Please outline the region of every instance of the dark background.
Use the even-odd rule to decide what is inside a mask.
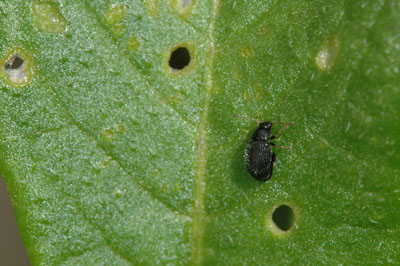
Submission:
[[[12,208],[5,185],[1,177],[0,178],[0,266],[30,266],[28,259],[25,249],[18,233],[16,222]]]

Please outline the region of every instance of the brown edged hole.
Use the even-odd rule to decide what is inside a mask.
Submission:
[[[281,205],[274,210],[272,214],[272,220],[276,226],[278,228],[283,231],[287,231],[291,229],[293,227],[294,223],[294,219],[295,217],[293,209],[290,206],[286,205]]]
[[[4,66],[6,72],[8,72],[22,68],[22,67],[24,63],[24,59],[23,61],[22,57],[17,54],[13,56],[12,56],[9,61],[6,62]]]
[[[191,58],[189,51],[186,47],[177,47],[171,54],[168,63],[171,68],[176,71],[182,70],[183,69],[190,64]]]

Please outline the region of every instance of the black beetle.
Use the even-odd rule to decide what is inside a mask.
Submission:
[[[245,152],[245,160],[247,171],[251,175],[257,180],[264,182],[271,178],[273,171],[274,164],[276,160],[276,154],[272,151],[271,146],[275,146],[275,144],[268,141],[276,138],[278,136],[286,129],[292,124],[283,124],[286,126],[280,130],[276,135],[272,136],[271,135],[272,122],[261,122],[249,141],[248,142]],[[282,148],[291,149],[291,147],[276,146]]]

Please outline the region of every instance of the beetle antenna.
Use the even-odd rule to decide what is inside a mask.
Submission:
[[[276,124],[283,125],[287,127],[294,126],[294,124],[281,122],[277,121],[271,121],[272,124]]]
[[[234,115],[234,117],[242,118],[251,120],[255,121],[260,124],[262,121],[262,120],[257,119],[246,116]]]

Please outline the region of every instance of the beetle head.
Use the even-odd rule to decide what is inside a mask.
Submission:
[[[259,124],[259,128],[255,131],[253,138],[256,140],[260,140],[267,141],[271,134],[270,129],[271,131],[272,123],[270,122],[263,122]]]

